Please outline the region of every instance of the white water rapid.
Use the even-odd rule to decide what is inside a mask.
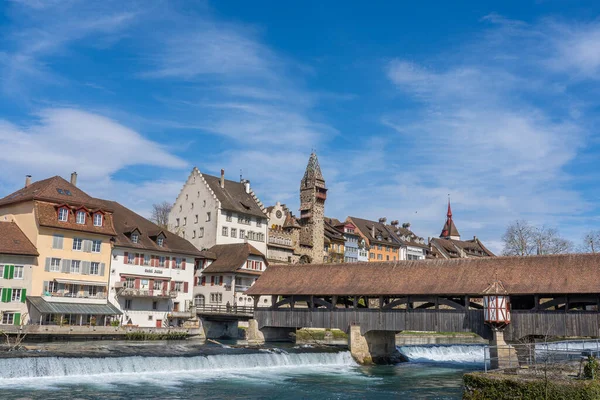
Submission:
[[[283,351],[266,350],[253,354],[239,354],[184,357],[116,357],[96,358],[40,357],[0,359],[0,387],[12,381],[35,380],[43,379],[76,381],[81,378],[92,379],[100,382],[112,381],[115,376],[124,375],[149,375],[155,377],[165,374],[186,375],[192,373],[196,375],[215,376],[242,371],[246,373],[258,372],[267,368],[277,370],[299,368],[307,370],[323,367],[351,367],[356,365],[349,352],[325,353],[287,353]]]
[[[452,344],[450,345],[413,345],[397,346],[400,353],[407,357],[410,362],[431,363],[477,364],[483,365],[486,354],[489,359],[488,346],[475,344],[471,345],[466,344],[462,345]]]

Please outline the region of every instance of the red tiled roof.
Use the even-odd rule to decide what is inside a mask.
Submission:
[[[38,254],[36,248],[15,222],[7,221],[0,221],[0,254],[21,255],[37,256]]]
[[[243,266],[250,255],[261,256],[265,262],[265,265],[267,265],[266,257],[257,249],[248,243],[238,243],[234,244],[215,245],[207,251],[213,254],[217,259],[201,272],[205,273],[234,272],[238,271]],[[248,271],[244,270],[239,272],[250,273],[260,273],[257,271]]]
[[[113,217],[112,213],[105,213],[103,216],[103,225],[98,227],[93,225],[93,211],[86,214],[85,224],[76,224],[76,218],[75,207],[69,207],[68,220],[63,222],[58,220],[58,205],[42,201],[34,201],[34,211],[40,226],[72,230],[112,236],[116,234],[113,224]],[[98,202],[96,206],[101,206]]]

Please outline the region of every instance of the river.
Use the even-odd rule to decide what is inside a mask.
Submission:
[[[76,357],[48,357],[42,353],[40,357],[0,358],[0,399],[144,399],[342,399],[349,398],[372,399],[461,399],[461,375],[468,371],[483,369],[485,347],[481,344],[457,344],[449,343],[411,344],[399,343],[399,349],[411,361],[393,366],[362,367],[356,364],[346,350],[326,352],[301,346],[266,348],[243,354],[231,348],[206,345],[212,351],[194,356],[152,356],[87,357],[80,355]],[[160,346],[163,353],[169,352],[169,346],[182,346],[173,344],[165,344]]]

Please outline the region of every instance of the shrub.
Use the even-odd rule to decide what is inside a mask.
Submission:
[[[587,360],[584,366],[583,376],[587,379],[598,379],[599,375],[600,367],[600,365],[597,358],[591,355],[589,356],[588,356]]]

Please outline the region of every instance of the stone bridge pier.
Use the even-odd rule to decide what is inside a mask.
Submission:
[[[248,342],[254,344],[261,344],[265,342],[293,342],[296,328],[284,327],[265,327],[259,328],[258,323],[255,319],[251,319],[248,321],[247,338]]]
[[[348,341],[349,349],[354,359],[361,364],[385,364],[396,363],[401,361],[405,361],[397,349],[395,341],[396,332],[392,331],[369,331],[362,335],[360,325],[351,325],[349,329],[349,336]]]

